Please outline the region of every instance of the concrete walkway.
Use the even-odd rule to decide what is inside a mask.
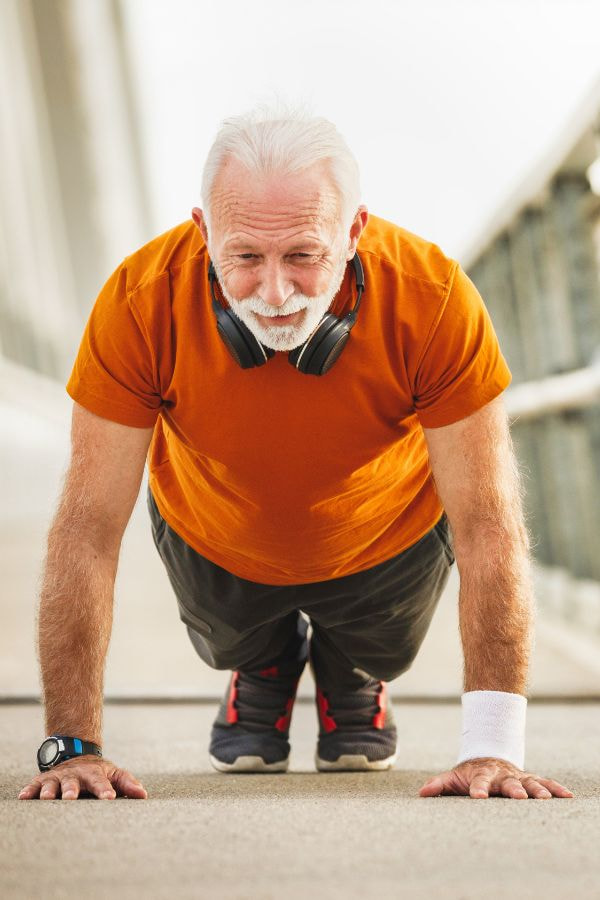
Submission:
[[[34,751],[40,735],[40,708],[31,705],[1,708],[0,727],[4,763],[1,783],[0,894],[3,898],[81,899],[204,898],[223,900],[304,900],[308,896],[322,900],[385,898],[464,900],[597,900],[600,895],[600,706],[595,704],[529,704],[527,764],[531,771],[559,780],[575,793],[574,799],[512,800],[497,797],[479,801],[463,797],[419,798],[418,789],[429,776],[452,766],[458,746],[459,704],[394,703],[400,736],[398,764],[391,773],[315,774],[313,757],[317,726],[314,705],[303,703],[295,708],[291,734],[293,750],[290,773],[283,775],[222,775],[209,768],[206,743],[216,705],[107,706],[105,744],[111,759],[135,772],[150,793],[147,800],[18,801],[17,792],[34,772]]]

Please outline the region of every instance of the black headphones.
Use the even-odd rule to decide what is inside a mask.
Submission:
[[[288,361],[301,373],[313,375],[324,375],[336,361],[345,346],[356,320],[362,294],[364,290],[364,271],[358,255],[355,251],[352,262],[356,279],[357,299],[354,307],[343,319],[327,311],[313,334],[302,344],[288,353]],[[215,297],[214,284],[216,273],[211,260],[208,272],[212,297],[212,306],[217,319],[217,330],[234,359],[244,369],[263,365],[274,355],[276,351],[263,345],[231,309],[222,307]]]

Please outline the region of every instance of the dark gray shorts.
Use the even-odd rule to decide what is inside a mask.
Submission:
[[[321,582],[281,586],[267,585],[241,578],[198,554],[162,518],[149,487],[147,498],[154,542],[165,567],[178,603],[179,615],[199,656],[213,668],[251,670],[266,667],[295,651],[306,630],[301,612],[307,616],[312,627],[311,654],[322,687],[355,684],[360,677],[355,670],[384,681],[392,680],[410,667],[425,636],[455,558],[446,514],[417,542],[394,557],[367,570]]]

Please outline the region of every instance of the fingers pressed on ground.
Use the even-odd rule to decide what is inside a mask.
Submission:
[[[76,799],[79,795],[80,789],[79,779],[72,777],[63,777],[61,780],[61,786],[62,798],[66,800]]]
[[[441,793],[443,788],[443,782],[439,776],[429,780],[423,785],[420,790],[420,794],[423,796],[435,796]]]
[[[144,787],[131,773],[126,770],[120,769],[116,769],[113,775],[111,775],[111,781],[114,788],[117,792],[127,796],[144,799],[148,796]]]
[[[504,778],[501,787],[501,794],[506,797],[514,799],[527,799],[528,795],[520,780],[515,777]]]
[[[59,782],[57,778],[52,778],[54,779],[45,780],[40,792],[40,799],[56,799],[59,791]]]
[[[101,799],[115,799],[116,793],[107,779],[94,779],[88,783],[87,788],[89,791]]]
[[[523,785],[530,797],[536,799],[549,799],[552,795],[550,791],[540,783],[537,777],[531,777],[523,780]]]
[[[146,790],[144,786],[140,783],[135,781],[126,783],[125,790],[126,796],[131,797],[137,799],[146,799],[148,795]]]
[[[556,781],[552,779],[540,778],[537,780],[548,789],[553,794],[558,797],[572,797],[574,796],[573,792]]]
[[[469,790],[470,796],[475,799],[481,799],[489,796],[490,784],[491,779],[487,776],[479,775],[472,780]]]
[[[38,798],[40,791],[41,787],[41,783],[36,780],[27,785],[22,789],[18,795],[19,799],[33,799]]]

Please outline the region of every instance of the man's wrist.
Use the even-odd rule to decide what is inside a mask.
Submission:
[[[469,759],[484,757],[492,757],[506,760],[520,769],[524,769],[525,745],[525,732],[527,699],[524,695],[498,691],[470,691],[462,694],[462,734],[460,750],[456,765]]]
[[[45,738],[37,752],[38,769],[42,772],[50,769],[64,761],[86,755],[92,755],[96,757],[102,757],[102,748],[97,744],[72,736],[61,734],[52,734]]]

